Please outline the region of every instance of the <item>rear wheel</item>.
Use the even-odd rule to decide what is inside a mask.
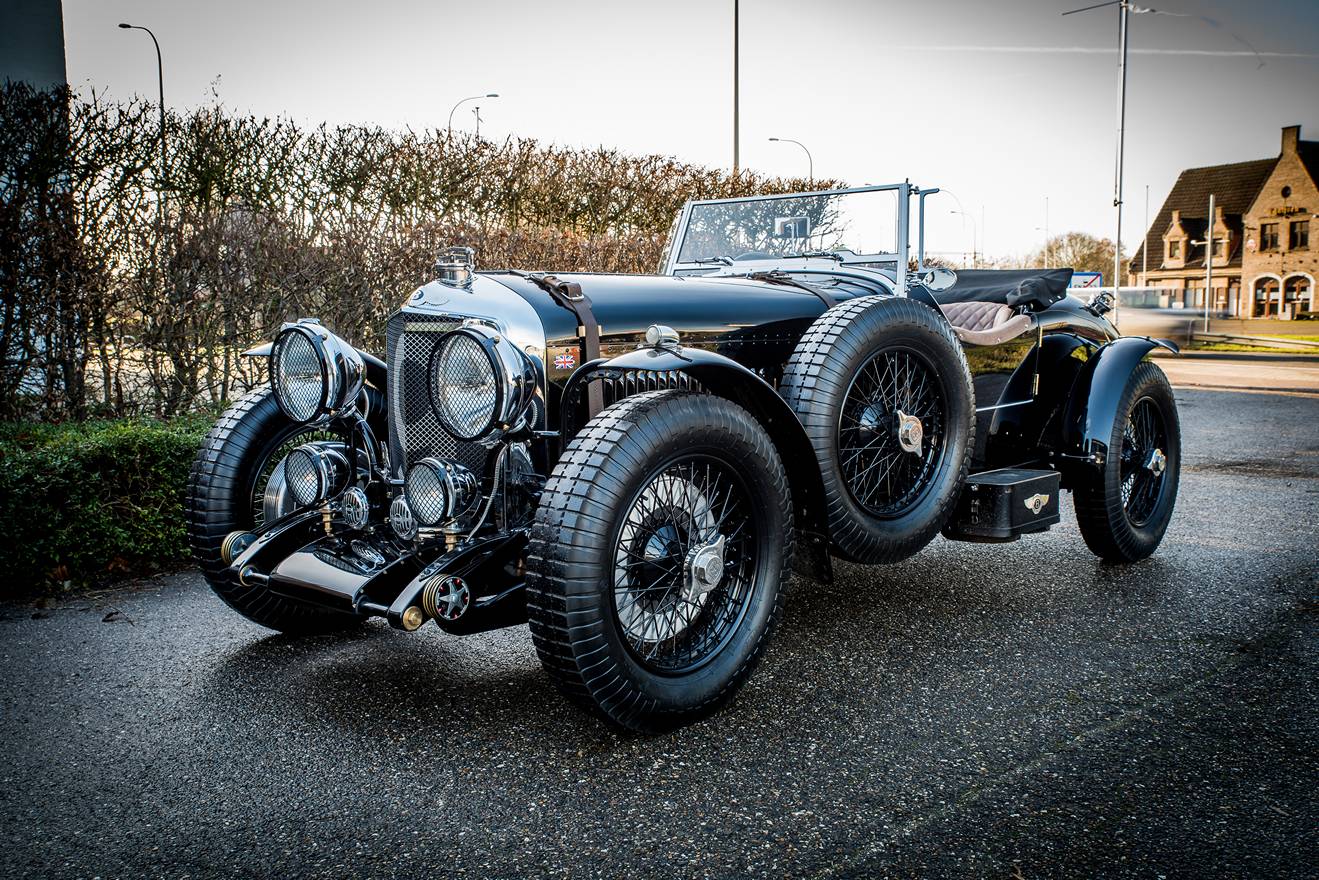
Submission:
[[[708,713],[729,700],[757,663],[780,609],[780,587],[790,556],[792,533],[790,499],[782,466],[770,438],[750,414],[732,402],[714,396],[662,391],[628,397],[588,423],[564,452],[542,495],[528,551],[528,600],[532,637],[547,672],[571,699],[625,728],[646,731],[667,729]]]
[[[798,415],[815,450],[825,488],[832,546],[842,556],[865,563],[894,562],[910,556],[930,542],[949,517],[967,471],[972,447],[975,407],[971,378],[962,349],[947,321],[936,310],[911,299],[867,297],[844,302],[826,311],[801,339],[785,370],[780,392]]]
[[[221,544],[230,532],[251,530],[277,512],[266,501],[266,484],[283,476],[276,470],[285,455],[299,444],[333,436],[290,421],[279,408],[268,387],[252,391],[229,407],[206,437],[190,472],[185,511],[192,554],[210,586],[226,604],[256,623],[282,632],[298,634],[334,631],[356,626],[362,620],[358,616],[321,608],[276,595],[264,586],[246,587],[239,584],[221,557]]]
[[[1174,396],[1166,376],[1156,364],[1145,360],[1132,372],[1122,396],[1110,439],[1104,467],[1075,487],[1074,502],[1080,531],[1089,549],[1107,561],[1127,563],[1146,558],[1157,549],[1170,522],[1177,494],[1180,466],[1180,426]]]

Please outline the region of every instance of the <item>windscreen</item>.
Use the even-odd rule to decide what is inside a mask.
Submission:
[[[812,194],[695,204],[690,213],[678,257],[678,263],[786,257],[841,250],[862,254],[891,254],[897,251],[898,193],[893,190]]]

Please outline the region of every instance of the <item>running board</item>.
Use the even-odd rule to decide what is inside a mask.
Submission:
[[[1042,469],[1006,468],[971,475],[966,481],[952,518],[942,531],[944,537],[953,540],[988,543],[1001,543],[1014,541],[1024,534],[1044,531],[1060,521],[1059,502],[1061,476],[1057,471]]]

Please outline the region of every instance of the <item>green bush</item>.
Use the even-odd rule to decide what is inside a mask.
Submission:
[[[0,424],[0,524],[4,537],[0,545],[0,568],[6,575],[0,595],[9,598],[52,590],[85,587],[116,578],[176,567],[188,560],[182,505],[189,467],[211,420],[210,413],[168,422],[122,420],[59,425],[22,423]]]

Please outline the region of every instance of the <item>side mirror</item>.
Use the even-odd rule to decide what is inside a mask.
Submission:
[[[920,277],[922,284],[932,292],[940,292],[951,288],[958,280],[957,273],[953,270],[941,267],[935,267],[926,270]]]

